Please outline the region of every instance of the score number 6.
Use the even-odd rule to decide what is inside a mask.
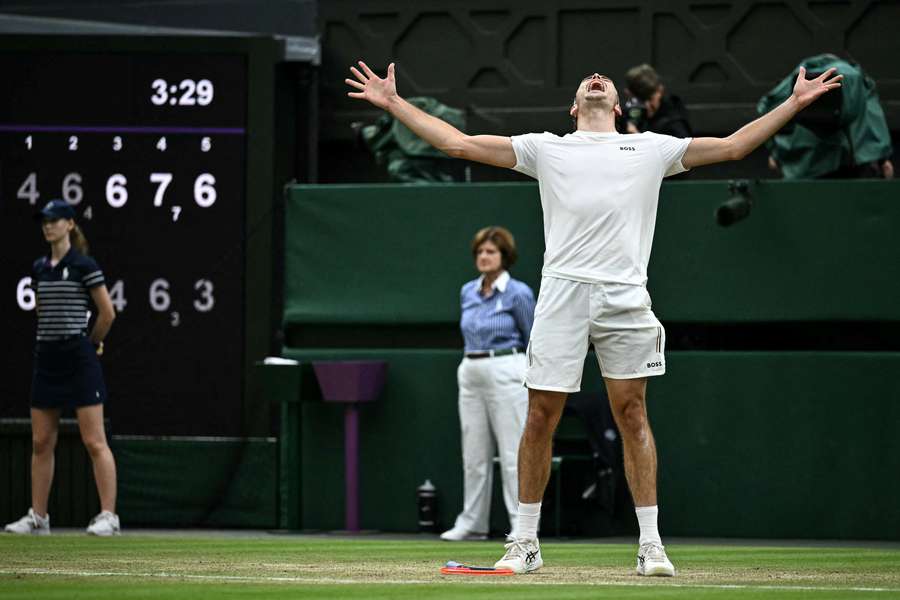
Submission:
[[[19,280],[16,291],[17,302],[19,307],[24,311],[30,311],[35,309],[36,303],[36,296],[32,286],[32,277],[25,277]]]

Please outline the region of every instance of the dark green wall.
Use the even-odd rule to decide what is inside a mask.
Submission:
[[[119,494],[118,511],[123,520],[123,525],[163,527],[227,527],[272,528],[277,526],[277,445],[274,440],[214,438],[204,439],[179,438],[165,439],[114,439],[111,445],[117,461],[119,476]]]
[[[55,481],[48,500],[48,508],[52,527],[86,527],[91,518],[99,512],[99,502],[93,476],[91,461],[82,443],[77,423],[74,419],[62,419],[59,428],[55,458]],[[0,424],[0,521],[7,523],[19,518],[26,513],[31,504],[31,479],[30,472],[32,445],[32,435],[30,419],[1,419]]]
[[[900,219],[900,185],[892,182],[843,182],[761,183],[751,188],[755,205],[749,219],[726,229],[714,224],[713,210],[727,198],[727,185],[722,182],[665,184],[662,189],[648,282],[657,314],[664,322],[729,322],[851,320],[900,321],[900,247],[893,232]],[[522,256],[512,273],[538,290],[543,249],[543,233],[537,185],[530,184],[431,185],[427,186],[299,186],[288,188],[287,217],[285,321],[289,326],[313,323],[416,324],[457,322],[459,286],[476,275],[468,245],[477,228],[493,224],[506,226],[515,234]]]
[[[274,439],[198,438],[175,437],[170,439],[111,436],[110,445],[116,460],[118,476],[118,510],[124,527],[227,527],[272,528],[277,526],[277,444]],[[100,508],[90,459],[84,448],[74,420],[65,420],[62,425],[56,450],[56,470],[48,508],[53,527],[85,527]],[[25,513],[30,505],[31,428],[27,420],[5,420],[0,427],[0,522],[9,522]]]
[[[900,369],[899,353],[770,353],[682,352],[668,354],[667,375],[650,380],[649,410],[660,453],[659,480],[662,531],[668,535],[803,538],[900,539],[900,515],[894,499],[900,494],[900,438],[896,435],[900,417],[895,375]],[[416,487],[429,477],[438,488],[440,522],[449,528],[462,503],[462,472],[455,375],[460,356],[456,351],[366,350],[287,350],[286,355],[299,360],[380,359],[389,361],[388,381],[379,402],[362,407],[360,421],[361,527],[388,531],[416,530]],[[343,528],[343,407],[314,401],[302,404],[302,527],[312,529]],[[598,390],[601,384],[595,361],[587,357],[583,390]],[[633,515],[625,513],[617,527],[634,527]],[[501,532],[506,523],[493,522],[493,528]]]

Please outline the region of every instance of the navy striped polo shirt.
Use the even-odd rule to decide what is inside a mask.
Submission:
[[[89,290],[105,283],[103,274],[95,260],[78,252],[73,247],[66,254],[56,265],[52,267],[49,255],[42,257],[34,262],[32,270],[32,285],[37,297],[37,341],[57,341],[86,335],[88,326]]]

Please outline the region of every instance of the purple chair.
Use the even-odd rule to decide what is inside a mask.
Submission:
[[[313,363],[313,368],[325,401],[345,404],[344,414],[345,444],[345,529],[354,533],[359,531],[359,475],[358,471],[359,423],[358,404],[364,402],[373,402],[378,397],[385,383],[387,365],[385,361],[325,361]]]

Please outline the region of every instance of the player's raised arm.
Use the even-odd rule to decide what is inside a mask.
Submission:
[[[718,138],[706,137],[693,139],[682,157],[682,164],[688,168],[732,160],[742,159],[774,135],[800,111],[830,90],[841,87],[842,75],[835,75],[835,69],[831,68],[814,79],[806,80],[806,69],[801,66],[792,94],[786,101],[768,113],[751,122],[726,138]]]
[[[348,96],[369,101],[374,105],[387,111],[425,141],[451,157],[460,158],[500,167],[511,168],[515,166],[516,160],[511,141],[508,137],[485,135],[469,136],[442,120],[428,114],[402,99],[396,92],[395,67],[392,62],[388,67],[386,79],[378,77],[363,61],[359,61],[360,70],[353,66],[349,67],[355,79],[346,78],[345,82],[358,91],[348,92]]]

